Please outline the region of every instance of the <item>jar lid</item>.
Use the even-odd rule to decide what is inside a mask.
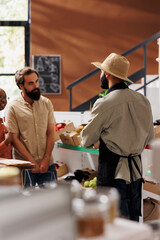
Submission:
[[[109,200],[107,196],[102,194],[94,194],[94,192],[88,191],[89,192],[85,194],[82,200],[82,198],[76,198],[72,200],[72,207],[75,214],[79,216],[89,216],[106,214],[109,208]]]
[[[118,202],[120,200],[120,196],[118,190],[116,188],[112,187],[99,187],[98,189],[97,187],[97,192],[98,194],[102,194],[107,195],[110,201],[113,202]]]

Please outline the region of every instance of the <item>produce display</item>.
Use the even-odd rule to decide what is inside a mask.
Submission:
[[[80,133],[86,125],[87,124],[82,124],[79,126],[78,127],[76,130],[77,133]]]
[[[73,123],[73,122],[64,120],[63,122],[56,123],[56,130],[54,140],[56,141],[60,139],[63,144],[66,144],[76,146],[81,146],[81,138],[80,134],[81,132],[87,124],[83,124],[79,125],[76,129],[75,127]],[[98,142],[94,144],[93,148],[96,149],[100,148],[99,147],[99,140]]]
[[[78,169],[74,171],[74,175],[72,176],[68,176],[64,179],[67,181],[73,181],[71,180],[76,179],[82,186],[86,187],[95,187],[97,183],[97,171],[96,171],[92,169],[86,168],[82,168],[84,169]],[[87,185],[85,186],[84,186],[84,182]],[[88,183],[90,183],[90,186],[89,185]]]
[[[86,187],[92,187],[92,188],[97,186],[97,177],[94,177],[93,179],[89,181],[85,181],[83,186]]]
[[[60,139],[60,135],[63,133],[67,132],[71,132],[75,130],[75,128],[73,122],[69,121],[71,120],[67,121],[64,120],[63,122],[56,123],[56,129],[55,133],[54,140],[57,141]]]
[[[60,131],[58,130],[65,128],[66,126],[66,124],[64,123],[56,123],[56,131]]]

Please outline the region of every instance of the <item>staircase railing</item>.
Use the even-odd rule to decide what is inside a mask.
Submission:
[[[155,78],[148,82],[146,82],[147,64],[147,44],[151,42],[160,37],[160,32],[159,32],[142,42],[132,48],[121,54],[121,55],[126,56],[132,53],[141,48],[143,48],[143,68],[140,69],[131,75],[130,74],[129,79],[133,81],[134,83],[141,79],[142,77],[144,80],[144,85],[137,89],[135,90],[137,91],[141,89],[144,89],[144,94],[146,97],[146,86],[151,83],[158,79],[158,77]],[[70,111],[84,111],[89,109],[91,104],[93,105],[93,103],[100,97],[97,95],[89,99],[85,102],[81,104],[74,108],[72,108],[72,88],[81,83],[87,79],[91,77],[100,71],[101,70],[97,68],[90,72],[68,85],[66,89],[69,90],[69,107]]]

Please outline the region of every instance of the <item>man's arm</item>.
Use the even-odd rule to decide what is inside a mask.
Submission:
[[[46,149],[44,157],[41,161],[39,165],[40,167],[40,173],[44,173],[48,171],[50,160],[50,159],[54,145],[54,141],[55,127],[55,123],[50,123],[49,125],[48,123],[47,132],[47,140]]]
[[[12,142],[13,140],[13,145],[20,154],[24,159],[24,160],[29,161],[37,166],[32,170],[30,170],[34,173],[40,172],[39,171],[39,166],[35,159],[32,156],[27,150],[23,144],[19,139],[19,134],[17,133],[12,133],[13,138]]]
[[[80,134],[81,136],[81,145],[84,147],[89,148],[93,146],[100,138],[100,136],[104,126],[104,122],[107,121],[106,114],[104,119],[104,114],[102,110],[103,109],[102,107],[100,108],[101,103],[101,99],[98,99],[95,103],[92,109],[91,116],[88,122],[88,123],[81,132]]]

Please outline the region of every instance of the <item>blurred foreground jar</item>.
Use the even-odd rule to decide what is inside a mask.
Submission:
[[[115,218],[119,216],[119,208],[120,196],[116,188],[108,187],[98,187],[97,190],[97,194],[103,194],[108,197],[110,205],[109,203],[109,214],[107,214],[106,219],[106,223],[114,223]]]
[[[7,166],[9,167],[0,167],[0,186],[8,186],[17,185],[21,185],[20,172],[20,170],[16,167],[11,167]]]
[[[75,198],[72,200],[72,204],[73,212],[75,216],[76,225],[77,229],[77,237],[82,238],[88,238],[95,237],[102,236],[105,232],[105,219],[109,209],[109,204],[108,197],[102,194],[98,194],[93,190],[89,190],[91,191],[86,191],[86,192],[83,197],[84,198]]]
[[[71,184],[70,185],[71,197],[72,199],[77,198],[81,198],[82,196],[82,189],[80,188],[82,188],[80,183],[76,180],[72,180]]]

